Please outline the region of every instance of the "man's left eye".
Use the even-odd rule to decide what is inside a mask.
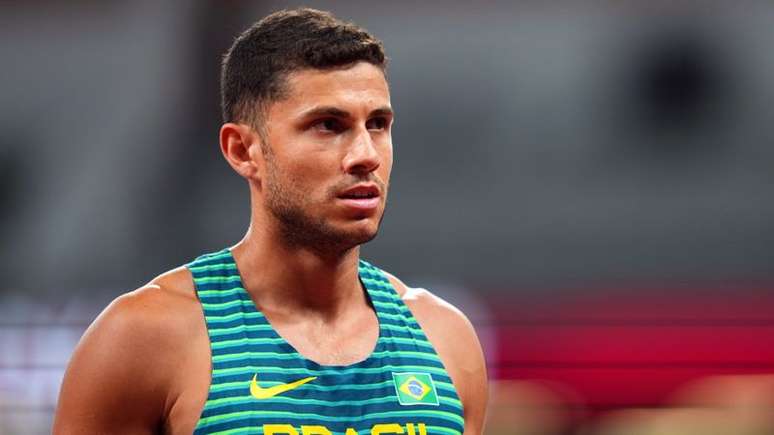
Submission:
[[[377,118],[373,118],[368,120],[366,124],[366,127],[370,130],[382,130],[386,128],[387,126],[387,121],[385,118],[379,117]]]

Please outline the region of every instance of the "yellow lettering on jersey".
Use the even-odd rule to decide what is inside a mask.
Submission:
[[[373,426],[371,431],[371,435],[401,434],[405,433],[402,427],[398,424],[393,423],[391,424],[377,424]]]
[[[298,431],[290,424],[264,424],[263,429],[265,435],[299,435]]]
[[[263,429],[264,435],[333,435],[330,429],[321,425],[301,425],[298,430],[290,424],[264,424]],[[384,423],[372,425],[371,435],[408,435],[427,435],[426,425],[422,423],[406,423],[404,433],[404,427],[399,424],[393,423]],[[344,435],[359,435],[357,430],[353,428],[347,428]]]
[[[330,430],[323,426],[309,426],[303,425],[301,427],[302,431],[302,435],[332,435]]]

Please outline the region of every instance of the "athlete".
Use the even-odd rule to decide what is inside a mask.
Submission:
[[[485,363],[474,329],[461,312],[424,289],[410,288],[395,277],[359,258],[359,246],[375,237],[384,212],[392,163],[391,127],[393,119],[382,44],[363,29],[315,9],[295,9],[272,13],[239,36],[224,58],[221,82],[224,120],[219,137],[221,150],[227,162],[249,185],[252,221],[243,239],[233,247],[202,256],[187,265],[162,274],[143,287],[116,298],[94,322],[81,339],[65,373],[54,422],[54,434],[226,433],[280,435],[481,434],[487,399]]]

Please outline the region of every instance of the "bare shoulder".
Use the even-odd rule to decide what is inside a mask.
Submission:
[[[462,337],[470,341],[466,344],[479,346],[473,326],[465,314],[455,306],[426,289],[409,287],[392,274],[385,273],[399,295],[409,308],[416,319],[424,329],[444,331],[438,338],[442,341],[453,338],[455,340],[462,338],[456,333],[463,333]],[[444,344],[433,342],[434,346]]]
[[[201,310],[195,293],[192,274],[186,267],[181,266],[160,275],[141,288],[129,294],[146,303],[161,307],[165,313],[186,318],[194,314],[199,314]]]
[[[189,340],[184,339],[202,320],[196,314],[197,302],[188,270],[178,268],[160,276],[144,286],[118,297],[106,307],[85,332],[73,353],[62,384],[54,425],[54,433],[145,433],[153,430],[163,417],[163,413],[169,405],[168,393],[171,389],[175,367],[185,355]]]
[[[427,336],[444,364],[462,401],[465,421],[465,435],[482,434],[488,393],[486,366],[481,346],[473,326],[464,313],[454,306],[426,289],[409,287],[396,277],[388,273],[388,278]]]
[[[113,300],[93,322],[83,336],[79,347],[86,346],[95,341],[107,341],[103,345],[135,350],[158,349],[159,342],[172,342],[187,330],[186,326],[195,320],[193,308],[197,308],[195,294],[189,271],[181,267],[162,274],[138,289],[125,293]],[[143,360],[147,359],[149,355],[143,355]],[[158,351],[153,355],[159,355]]]
[[[147,343],[149,339],[173,342],[190,331],[189,326],[199,321],[201,316],[197,316],[201,311],[198,305],[190,272],[183,266],[160,275],[144,286],[117,297],[98,317],[86,333],[88,334],[100,329],[106,329],[114,333],[118,333],[128,339],[135,339],[141,343]]]

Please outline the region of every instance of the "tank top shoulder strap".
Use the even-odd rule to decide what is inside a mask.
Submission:
[[[415,339],[430,344],[420,325],[387,276],[386,272],[364,260],[360,260],[360,278],[369,294],[370,298],[381,324],[387,327],[394,325],[403,329]]]
[[[229,249],[224,249],[214,253],[202,255],[186,265],[192,274],[196,293],[201,303],[208,329],[211,335],[215,329],[244,325],[253,321],[255,317],[263,317],[255,309],[250,296],[242,286],[241,278],[233,257]]]

